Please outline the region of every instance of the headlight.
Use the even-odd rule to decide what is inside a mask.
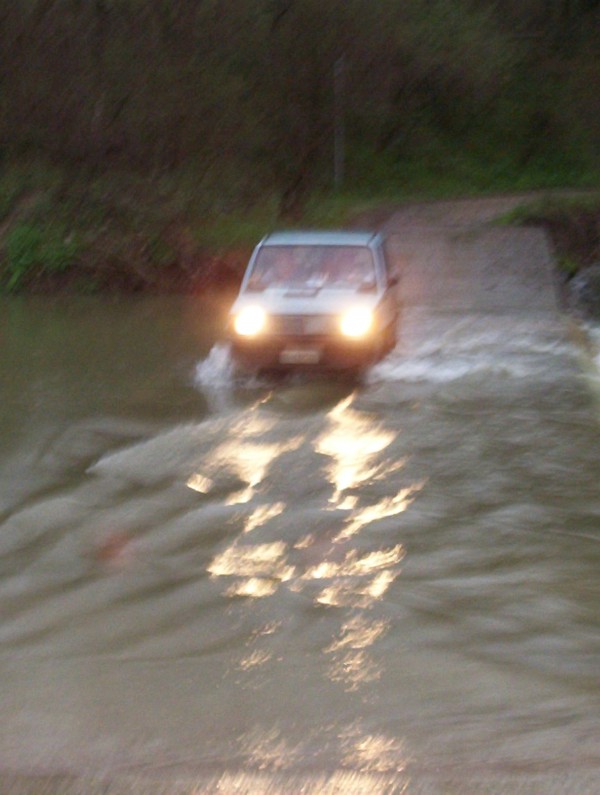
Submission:
[[[261,332],[266,324],[267,317],[266,313],[261,307],[255,306],[247,306],[240,311],[236,316],[234,320],[234,328],[237,334],[241,336],[254,336]]]
[[[366,336],[370,331],[373,325],[373,314],[371,310],[363,307],[356,307],[345,312],[340,321],[340,329],[343,335],[352,338],[360,338]]]

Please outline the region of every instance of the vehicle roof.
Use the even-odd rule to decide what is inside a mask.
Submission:
[[[291,230],[289,231],[280,231],[269,234],[261,241],[260,245],[330,245],[363,246],[373,245],[381,236],[374,231],[356,231],[342,230],[332,231],[310,230]]]

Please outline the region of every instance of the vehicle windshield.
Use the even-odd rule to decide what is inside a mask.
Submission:
[[[292,246],[275,245],[262,247],[257,257],[246,289],[261,291],[269,287],[286,288],[311,288],[358,289],[369,292],[375,290],[376,284],[375,268],[371,250],[363,246],[301,245]]]

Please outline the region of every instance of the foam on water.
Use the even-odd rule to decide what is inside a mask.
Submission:
[[[575,367],[583,349],[571,338],[563,325],[520,318],[484,318],[471,316],[442,322],[438,328],[414,334],[412,328],[402,335],[399,345],[384,359],[369,369],[365,377],[365,384],[404,382],[415,384],[444,384],[471,377],[506,377],[518,379],[554,380],[559,372]],[[194,385],[204,393],[212,410],[218,412],[235,407],[235,390],[254,390],[273,385],[266,379],[237,373],[227,344],[217,343],[211,350],[208,356],[197,364],[193,377]],[[593,380],[600,379],[600,326],[588,326],[582,330],[590,344],[586,352]],[[304,383],[303,377],[292,374],[284,381],[288,386],[299,380]]]
[[[586,340],[589,346],[587,360],[587,371],[588,381],[596,400],[596,404],[600,409],[600,325],[588,325],[583,328],[586,336]]]
[[[586,330],[589,337],[592,349],[592,355],[595,366],[600,376],[600,325],[595,325],[593,326],[588,326]]]
[[[401,344],[384,359],[371,368],[366,377],[366,383],[394,382],[401,381],[413,383],[447,383],[473,375],[487,373],[519,378],[542,376],[548,372],[548,361],[574,358],[575,346],[555,329],[536,328],[535,324],[520,327],[504,322],[485,327],[472,322],[466,321],[437,335],[429,336],[417,344]],[[233,393],[236,386],[250,389],[268,386],[266,381],[256,376],[242,376],[237,373],[227,343],[216,343],[208,356],[197,364],[193,377],[193,384],[204,393],[213,412],[233,407]],[[594,348],[594,364],[600,371],[600,329],[586,329]]]
[[[413,342],[409,341],[400,345],[385,359],[372,368],[369,374],[368,382],[395,381],[441,383],[451,382],[473,375],[491,374],[516,378],[543,377],[552,370],[548,364],[570,361],[575,356],[575,347],[566,337],[563,329],[538,327],[534,324],[507,323],[506,318],[490,324],[489,318],[484,325],[476,319],[469,319]]]

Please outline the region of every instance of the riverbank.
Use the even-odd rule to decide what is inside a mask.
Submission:
[[[492,202],[491,196],[441,199],[402,196],[364,199],[356,196],[324,196],[307,203],[302,213],[293,219],[279,219],[275,202],[241,208],[207,208],[190,192],[164,178],[135,178],[113,175],[93,178],[69,174],[45,165],[33,170],[11,172],[3,178],[3,196],[0,205],[0,292],[42,295],[70,294],[131,295],[195,294],[213,290],[235,291],[254,244],[273,227],[290,226],[335,228],[346,226],[380,228],[396,207],[428,204],[439,209],[466,202]],[[596,192],[567,193],[549,190],[497,196],[499,204],[485,222],[542,226],[547,232],[554,248],[559,279],[563,287],[579,273],[600,261],[600,195]]]

